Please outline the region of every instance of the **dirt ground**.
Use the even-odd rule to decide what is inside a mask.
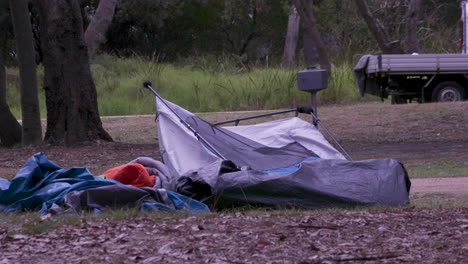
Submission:
[[[428,208],[412,206],[397,209],[380,208],[336,209],[304,211],[259,211],[241,210],[197,216],[175,215],[165,216],[149,215],[129,216],[119,220],[103,217],[98,218],[80,217],[77,223],[59,226],[40,233],[28,231],[27,226],[48,224],[54,218],[44,217],[33,223],[13,224],[7,221],[0,221],[0,263],[130,263],[361,263],[465,263],[468,258],[468,209],[465,201],[461,207],[450,203],[468,198],[468,177],[412,178],[411,200],[430,202]],[[390,157],[395,158],[406,164],[419,164],[432,163],[441,159],[468,162],[468,102],[453,105],[435,104],[401,106],[385,117],[380,117],[390,106],[360,106],[329,107],[323,110],[322,118],[355,160]],[[28,157],[37,152],[43,152],[53,161],[62,167],[88,167],[93,173],[98,174],[109,168],[123,164],[137,157],[147,156],[159,159],[156,131],[154,127],[154,116],[104,118],[104,125],[117,142],[69,148],[44,145],[19,149],[0,149],[0,177],[13,177]],[[424,113],[438,106],[437,117],[412,116],[418,111]],[[357,120],[357,116],[370,109],[374,110],[367,121]],[[410,113],[403,120],[394,116],[398,111]],[[218,120],[220,116],[207,114],[207,119]],[[351,125],[359,123],[359,127]]]
[[[465,263],[468,258],[468,209],[427,209],[415,210],[408,208],[389,210],[289,211],[275,211],[252,214],[243,212],[184,217],[156,218],[141,216],[118,220],[101,219],[91,220],[82,219],[76,224],[50,230],[44,233],[30,235],[22,233],[8,234],[0,222],[0,263],[227,263],[420,263]]]

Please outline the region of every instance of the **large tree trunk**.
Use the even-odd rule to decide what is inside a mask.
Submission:
[[[22,130],[21,126],[11,112],[6,99],[6,73],[3,61],[5,42],[7,38],[6,35],[6,30],[7,20],[11,18],[8,13],[8,0],[0,0],[0,69],[0,138],[0,143],[2,146],[11,147],[21,143],[22,135]]]
[[[22,125],[23,129],[22,138],[23,145],[36,144],[42,142],[42,132],[37,84],[37,76],[35,58],[34,42],[32,33],[32,29],[29,17],[28,0],[10,0],[10,7],[15,35],[17,50],[20,75],[21,106],[22,114]]]
[[[105,42],[105,35],[114,15],[117,0],[100,0],[98,7],[92,19],[85,32],[84,37],[85,42],[88,48],[88,53],[91,59],[93,58],[100,45]]]
[[[91,74],[87,49],[83,39],[82,19],[78,0],[46,0],[38,2],[41,16],[41,40],[45,75],[44,82],[47,110],[47,128],[45,139],[48,143],[74,145],[91,142],[99,139],[111,141],[110,135],[103,129],[98,110],[96,88]]]
[[[354,0],[360,14],[366,23],[371,33],[374,37],[383,53],[392,54],[399,54],[403,53],[403,51],[399,42],[400,41],[391,41],[390,37],[387,31],[381,21],[374,17],[371,12],[365,0]]]
[[[405,29],[406,27],[406,51],[409,53],[420,53],[419,39],[417,37],[417,26],[419,15],[419,13],[422,1],[420,0],[410,0],[410,2],[405,16],[406,24]]]
[[[282,62],[282,66],[287,68],[293,66],[296,54],[297,41],[298,39],[300,22],[300,18],[296,9],[293,5],[290,11],[288,22],[287,32],[285,42],[283,57]]]
[[[313,13],[313,0],[293,0],[293,4],[294,4],[299,14],[305,28],[308,32],[313,40],[319,56],[320,67],[329,71],[331,71],[331,66],[328,54],[327,53],[327,49],[325,45],[322,40],[321,35],[316,25]]]
[[[308,66],[312,66],[317,64],[319,63],[319,59],[315,43],[310,33],[310,31],[304,30],[303,35],[303,50],[305,61]]]

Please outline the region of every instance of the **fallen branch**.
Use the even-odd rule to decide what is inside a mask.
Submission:
[[[289,225],[286,227],[291,228],[303,228],[320,229],[326,229],[335,230],[342,227],[343,226],[324,226],[308,225]]]
[[[348,258],[338,259],[333,259],[332,261],[342,262],[349,261],[364,261],[377,260],[393,258],[399,257],[399,255],[386,255],[382,256],[371,256],[365,257],[367,256],[359,257]]]
[[[369,261],[387,259],[399,257],[399,255],[385,255],[381,256],[365,256],[361,257],[341,258],[327,258],[314,260],[310,261],[306,260],[304,261],[300,261],[299,264],[314,264],[323,263],[323,261],[341,262],[352,261]]]

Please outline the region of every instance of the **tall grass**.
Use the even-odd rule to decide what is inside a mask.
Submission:
[[[154,96],[141,86],[143,81],[150,80],[162,96],[194,112],[276,109],[290,108],[310,103],[310,97],[308,93],[299,91],[297,87],[296,73],[302,69],[287,70],[275,67],[248,69],[240,65],[233,65],[234,61],[217,61],[213,58],[207,59],[192,60],[189,64],[173,64],[161,63],[156,56],[148,60],[137,57],[129,58],[119,58],[106,55],[97,58],[91,66],[93,77],[97,88],[99,109],[102,116],[117,115],[148,114],[155,112]],[[360,100],[352,72],[352,66],[345,64],[333,67],[328,88],[318,93],[318,103],[323,104],[350,102]],[[17,78],[10,78],[8,90],[8,99],[14,114],[19,118],[20,112]],[[10,76],[18,76],[17,69],[9,69]],[[41,95],[41,108],[45,109],[43,95]]]

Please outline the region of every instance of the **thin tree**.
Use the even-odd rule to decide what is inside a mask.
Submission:
[[[8,9],[8,0],[0,0],[0,41],[1,39],[0,48],[0,127],[1,125],[0,134],[0,143],[2,146],[9,147],[20,144],[22,137],[22,130],[21,126],[15,117],[13,116],[7,103],[6,94],[6,71],[4,66],[3,57],[5,51],[4,49],[7,38],[7,25],[9,25],[8,21],[10,17]]]
[[[417,36],[417,24],[419,19],[419,15],[422,2],[421,0],[410,0],[407,11],[405,15],[405,22],[406,20],[405,27],[406,35],[405,48],[408,53],[419,53],[420,51],[419,40]]]
[[[21,111],[22,109],[22,141],[23,145],[36,144],[42,142],[42,130],[40,116],[40,111],[38,95],[36,66],[35,57],[34,43],[28,8],[28,0],[10,0],[10,7],[16,43],[20,75]]]
[[[16,145],[21,143],[22,130],[21,126],[11,112],[7,103],[6,96],[6,79],[5,68],[2,59],[3,55],[0,55],[0,125],[3,127],[0,130],[0,142],[2,146],[9,147]]]
[[[84,36],[84,40],[88,48],[88,53],[91,59],[93,58],[100,45],[105,42],[105,35],[110,25],[114,15],[117,2],[117,0],[100,0],[97,8],[95,13],[90,22],[85,32]]]
[[[282,66],[286,68],[291,67],[294,63],[295,58],[300,25],[300,18],[296,9],[293,5],[290,10],[288,21],[287,32],[286,34],[284,50],[282,62]]]
[[[307,30],[311,37],[314,42],[319,58],[320,67],[329,71],[329,73],[331,69],[331,65],[327,51],[327,49],[321,37],[321,35],[316,25],[313,10],[313,0],[291,0],[296,8],[305,28],[303,29]]]
[[[381,21],[375,17],[374,17],[367,4],[365,0],[354,0],[355,3],[361,16],[367,24],[369,30],[374,37],[383,53],[398,54],[404,53],[399,41],[392,41],[388,32]]]
[[[103,129],[98,110],[96,88],[90,70],[88,51],[83,38],[83,22],[78,0],[46,0],[37,1],[40,15],[41,48],[43,53],[44,76],[44,84],[47,112],[47,126],[45,141],[54,144],[76,145],[101,140],[112,141],[110,135]]]

